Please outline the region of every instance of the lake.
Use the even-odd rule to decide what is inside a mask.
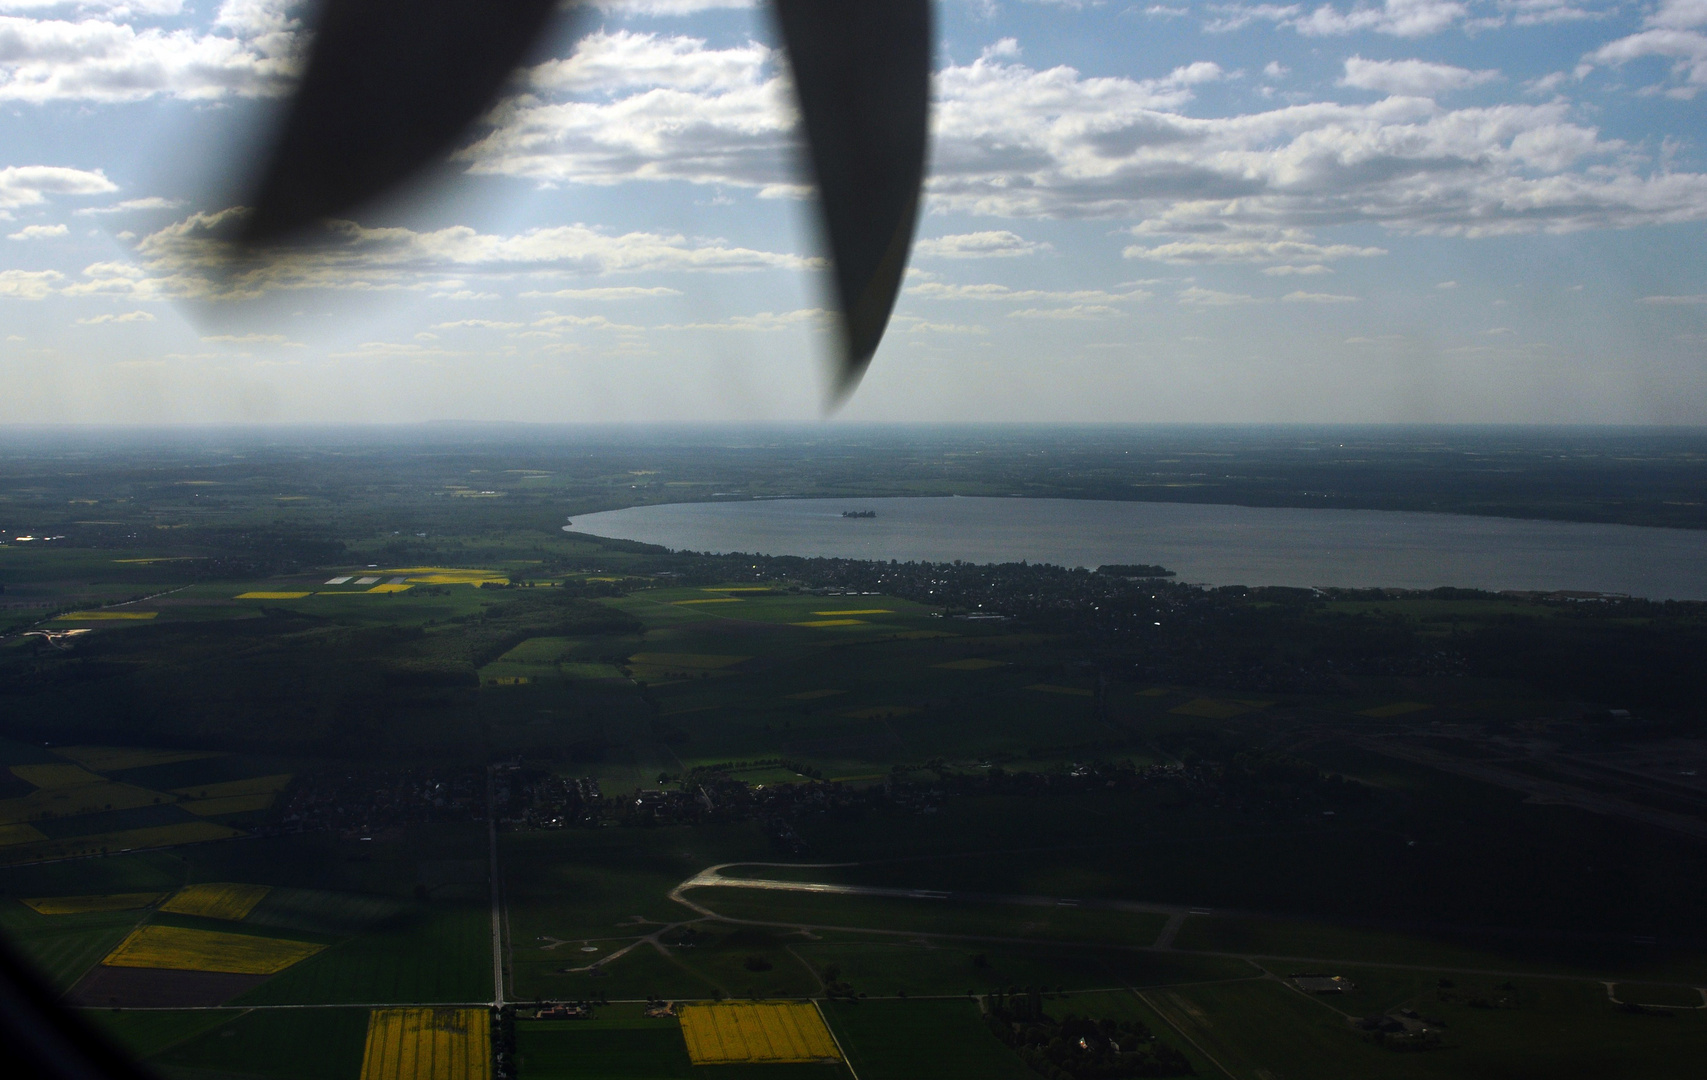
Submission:
[[[1489,589],[1598,591],[1665,599],[1707,599],[1707,532],[1626,526],[1423,513],[1142,502],[950,497],[946,498],[802,499],[656,505],[585,515],[573,519],[573,531],[691,550],[910,561],[1039,562],[1091,567],[1107,563],[1156,563],[1173,570],[1181,581],[1210,584],[1427,588],[1447,586]],[[876,518],[843,518],[844,510],[876,510]]]

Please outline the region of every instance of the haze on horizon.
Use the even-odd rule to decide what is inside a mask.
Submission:
[[[891,332],[842,421],[1707,423],[1707,160],[1700,139],[1707,74],[1707,1],[1399,0],[1289,4],[948,0],[943,4],[929,210]],[[335,250],[229,289],[207,272],[206,241],[232,213],[228,166],[289,85],[303,48],[297,0],[0,0],[0,379],[0,423],[690,422],[814,420],[823,398],[821,276],[798,175],[784,70],[763,10],[740,0],[645,0],[597,5],[529,69],[436,185],[415,201],[363,211]]]

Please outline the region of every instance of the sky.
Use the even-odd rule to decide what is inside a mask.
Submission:
[[[853,400],[828,414],[827,281],[783,57],[766,8],[737,0],[612,0],[565,10],[549,40],[447,163],[408,194],[329,224],[319,252],[236,278],[214,274],[209,244],[242,213],[242,191],[305,54],[304,5],[285,0],[0,0],[0,423],[879,421],[1707,423],[1707,0],[1338,0],[1284,4],[1035,0],[941,0],[930,171],[917,245],[889,333]]]

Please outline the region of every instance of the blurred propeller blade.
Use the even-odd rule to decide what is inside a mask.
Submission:
[[[925,165],[933,41],[930,0],[773,0],[796,84],[841,309],[844,347],[834,393],[839,401],[857,385],[880,342],[897,297],[915,229]]]
[[[450,150],[463,131],[491,105],[503,84],[543,30],[558,0],[322,0],[308,67],[251,205],[255,208],[243,238],[251,244],[280,239],[320,219],[343,212],[394,187]]]

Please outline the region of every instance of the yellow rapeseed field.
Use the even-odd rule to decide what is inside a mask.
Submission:
[[[38,830],[28,824],[17,823],[0,825],[0,847],[44,841],[48,838]]]
[[[243,835],[239,830],[207,821],[192,821],[173,825],[110,832],[60,839],[42,839],[0,847],[0,863],[10,864],[50,859],[73,858],[131,850],[142,850],[225,839]]]
[[[501,573],[485,569],[450,568],[442,567],[415,567],[388,570],[383,573],[390,575],[408,575],[411,582],[423,584],[464,584],[475,586],[487,583],[506,584],[509,578]]]
[[[246,779],[172,789],[175,794],[198,799],[211,799],[247,795],[276,793],[288,786],[293,774],[285,773]]]
[[[716,598],[709,598],[680,600],[672,602],[676,606],[734,603],[744,602],[738,597],[718,597]]]
[[[233,921],[244,919],[270,890],[267,886],[232,883],[206,883],[186,886],[161,906],[161,911]]]
[[[813,1004],[791,1003],[690,1005],[682,1008],[678,1018],[693,1065],[757,1062],[779,1063],[830,1061],[841,1060],[841,1055],[820,1013]]]
[[[55,897],[25,899],[20,901],[41,915],[67,915],[134,910],[148,907],[158,901],[164,894],[156,893],[122,893],[113,894]]]
[[[392,584],[387,583],[375,586],[366,590],[367,594],[392,594],[407,591],[414,586],[406,583]]]
[[[40,789],[62,789],[104,783],[106,779],[74,764],[25,764],[11,767],[11,773]]]
[[[371,1013],[360,1080],[490,1080],[492,1074],[491,1021],[485,1009],[440,1007],[375,1009]]]
[[[822,616],[850,616],[884,614],[894,613],[892,609],[849,609],[847,610],[837,610],[815,611],[811,614]]]
[[[126,621],[155,619],[158,615],[158,611],[137,612],[94,611],[76,611],[57,616],[54,621]]]
[[[177,802],[176,796],[124,783],[102,781],[73,787],[40,789],[25,796],[0,800],[0,824],[31,821],[51,816],[58,818],[110,810],[132,809],[143,806]]]
[[[218,752],[196,752],[124,747],[74,746],[53,749],[54,754],[100,773],[223,756]]]
[[[219,972],[237,974],[275,974],[321,951],[325,947],[315,943],[161,925],[146,925],[132,931],[102,962],[106,966]]]

